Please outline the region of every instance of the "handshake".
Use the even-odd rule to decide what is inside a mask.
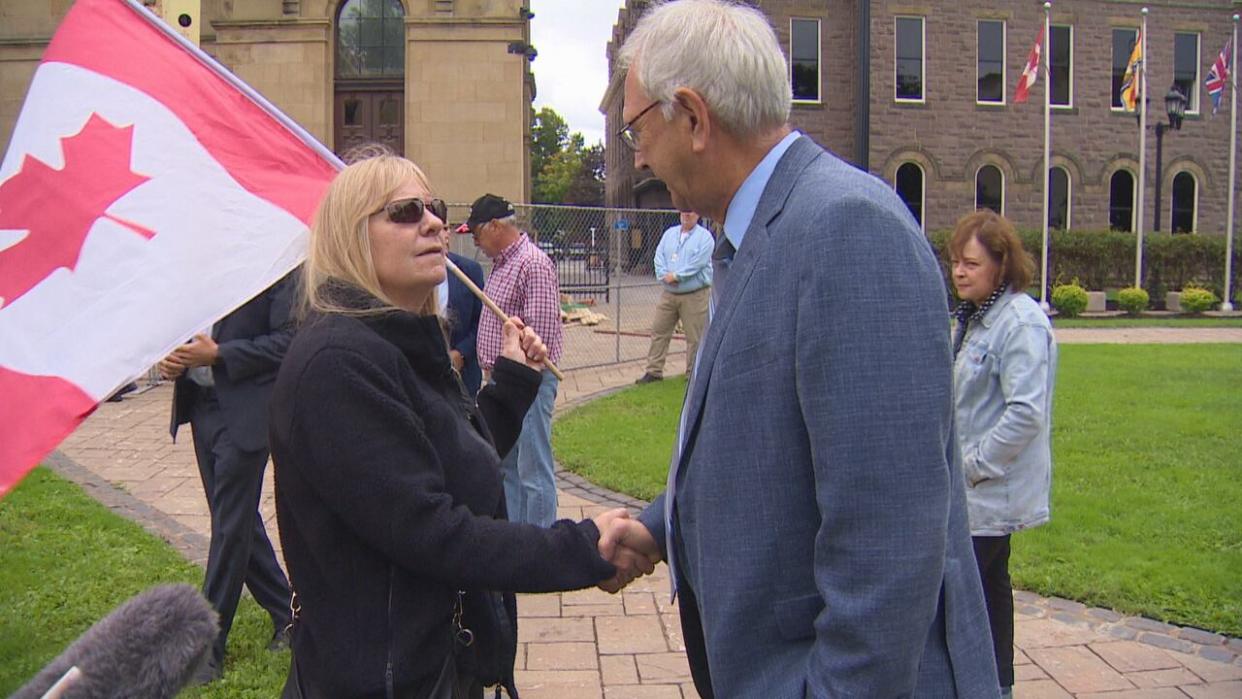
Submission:
[[[659,544],[640,521],[633,519],[625,508],[617,508],[598,515],[594,519],[600,533],[598,547],[600,556],[614,565],[617,571],[616,577],[600,582],[599,588],[614,594],[642,575],[653,573],[656,564],[662,560]]]

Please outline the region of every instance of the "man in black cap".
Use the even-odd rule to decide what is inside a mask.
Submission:
[[[560,292],[555,264],[517,227],[515,209],[504,197],[487,193],[473,203],[468,220],[457,231],[471,233],[477,247],[493,260],[493,267],[486,283],[485,292],[506,314],[519,318],[542,338],[548,348],[548,357],[554,363],[560,360],[563,347],[563,335],[560,323]],[[551,444],[551,420],[558,384],[556,377],[545,368],[538,396],[525,417],[521,434],[516,444],[502,462],[509,520],[549,526],[556,520],[557,500]],[[502,324],[493,312],[484,312],[478,326],[478,357],[486,380],[500,352]]]

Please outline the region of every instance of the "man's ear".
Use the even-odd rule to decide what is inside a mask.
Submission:
[[[675,90],[673,98],[687,113],[693,152],[700,152],[705,150],[710,139],[713,126],[711,113],[703,97],[691,88],[681,87]]]

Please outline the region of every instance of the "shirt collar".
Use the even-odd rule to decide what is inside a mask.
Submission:
[[[802,135],[798,131],[793,131],[785,137],[769,151],[747,177],[734,195],[726,213],[724,228],[725,235],[736,249],[740,249],[744,236],[752,221],[761,197],[780,159],[792,144]]]
[[[502,265],[514,256],[515,256],[518,250],[528,238],[526,232],[521,232],[517,240],[498,254],[494,260],[494,265],[498,266]]]

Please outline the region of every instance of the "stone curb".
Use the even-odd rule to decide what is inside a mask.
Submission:
[[[42,462],[61,476],[79,485],[88,495],[115,513],[138,524],[150,533],[169,543],[187,560],[205,565],[209,549],[209,538],[189,528],[170,516],[98,476],[59,451],[55,451]]]

